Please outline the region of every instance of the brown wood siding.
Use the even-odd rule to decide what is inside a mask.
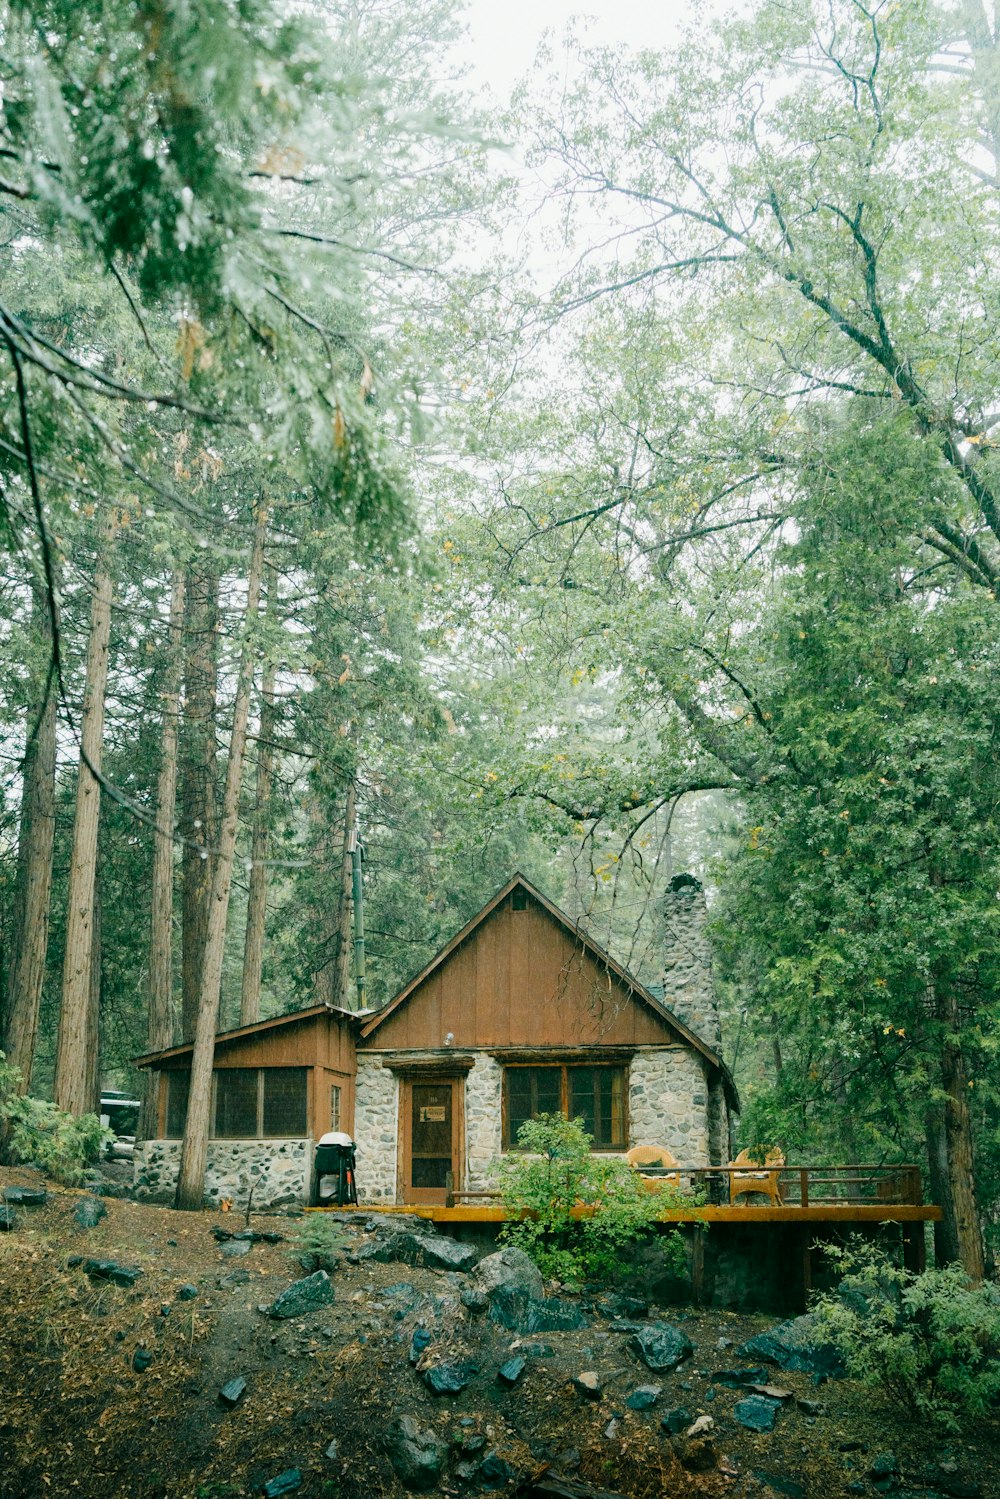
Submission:
[[[455,1048],[678,1044],[677,1034],[613,975],[609,975],[544,909],[532,902],[526,911],[513,911],[507,902],[499,908],[360,1045],[362,1050],[441,1048],[449,1031]]]

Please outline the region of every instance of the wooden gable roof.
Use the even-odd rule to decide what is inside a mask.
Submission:
[[[700,1053],[714,1069],[723,1066],[715,1052],[568,916],[518,872],[387,1005],[364,1021],[358,1039],[358,1047],[468,1047],[541,1044],[567,1045],[684,1043]],[[531,933],[524,939],[515,926],[504,937],[495,930],[504,913],[511,914],[514,892],[523,892],[527,904],[542,918],[547,935],[529,952]]]
[[[355,1025],[362,1017],[356,1013],[321,1004],[294,1011],[218,1033],[215,1039],[216,1050],[251,1045],[257,1039],[279,1033],[287,1033],[291,1028],[315,1025],[324,1016],[342,1023]],[[188,1041],[157,1052],[149,1053],[133,1059],[133,1065],[139,1067],[168,1065],[176,1061],[189,1060],[193,1050],[193,1042]]]

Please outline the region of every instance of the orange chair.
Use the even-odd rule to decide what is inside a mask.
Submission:
[[[729,1165],[752,1168],[744,1171],[733,1171],[729,1173],[730,1189],[730,1205],[740,1196],[757,1193],[765,1194],[775,1206],[781,1206],[780,1174],[785,1165],[785,1156],[779,1148],[771,1148],[766,1152],[763,1163],[755,1159],[747,1149],[740,1152]]]
[[[676,1187],[680,1187],[680,1178],[679,1163],[669,1150],[662,1146],[634,1146],[627,1152],[626,1157],[628,1164],[638,1171],[640,1175],[650,1175],[643,1171],[643,1167],[653,1166],[667,1169],[658,1171],[648,1179],[669,1182]]]

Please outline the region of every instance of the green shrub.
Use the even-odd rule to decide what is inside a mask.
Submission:
[[[504,1208],[518,1220],[506,1223],[500,1239],[526,1251],[545,1275],[570,1284],[611,1278],[620,1272],[621,1251],[651,1233],[663,1208],[690,1205],[693,1199],[664,1182],[662,1191],[649,1192],[638,1174],[623,1160],[591,1153],[592,1140],[580,1119],[568,1120],[560,1115],[543,1115],[522,1125],[518,1133],[519,1152],[502,1157],[495,1171]],[[662,1238],[666,1269],[675,1275],[686,1272],[686,1256],[681,1234],[676,1231]],[[583,1216],[574,1216],[574,1209],[585,1208]]]
[[[8,1063],[0,1051],[0,1133],[4,1140],[5,1155],[11,1161],[34,1161],[54,1179],[66,1185],[77,1185],[81,1181],[86,1163],[97,1157],[103,1145],[114,1138],[113,1132],[102,1126],[98,1117],[92,1113],[76,1117],[57,1107],[54,1103],[18,1093],[21,1077],[20,1070]]]
[[[846,1273],[838,1290],[821,1298],[815,1305],[828,1336],[840,1350],[849,1374],[868,1386],[882,1390],[911,1417],[929,1419],[948,1431],[956,1431],[990,1411],[1000,1394],[1000,1294],[993,1285],[973,1286],[957,1264],[916,1274],[899,1268],[872,1246],[856,1242],[847,1248],[828,1251]]]
[[[321,1212],[307,1214],[293,1235],[289,1251],[299,1260],[309,1259],[311,1263],[309,1268],[313,1271],[321,1269],[331,1271],[337,1267],[340,1254],[350,1242],[340,1223]]]

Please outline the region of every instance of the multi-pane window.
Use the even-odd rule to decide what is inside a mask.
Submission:
[[[235,1139],[303,1137],[308,1133],[307,1104],[307,1068],[219,1068],[214,1075],[215,1091],[212,1121],[212,1138]],[[191,1076],[186,1070],[168,1073],[166,1138],[179,1138],[183,1135]]]
[[[569,1118],[581,1118],[597,1149],[624,1149],[626,1144],[625,1100],[626,1086],[626,1069],[619,1066],[595,1066],[551,1065],[542,1067],[512,1066],[505,1069],[505,1147],[516,1146],[519,1129],[523,1123],[542,1114],[562,1114]]]
[[[337,1085],[330,1085],[330,1130],[338,1133],[341,1129],[341,1087]]]

